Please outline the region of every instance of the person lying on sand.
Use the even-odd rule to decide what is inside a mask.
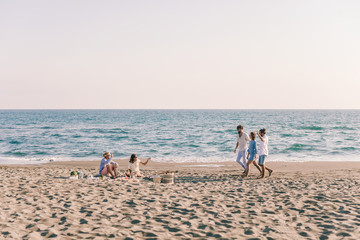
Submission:
[[[109,152],[105,152],[103,155],[104,158],[101,160],[99,174],[103,176],[107,176],[110,174],[112,179],[118,178],[117,177],[117,171],[118,163],[112,161],[112,158],[113,154]]]
[[[128,170],[125,174],[129,177],[144,177],[140,171],[139,166],[139,164],[141,164],[145,166],[151,159],[152,158],[148,158],[145,162],[141,162],[138,158],[136,154],[132,154],[129,161],[128,166]]]

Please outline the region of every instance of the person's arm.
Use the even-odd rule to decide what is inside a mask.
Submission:
[[[237,142],[234,152],[235,154],[236,152],[236,151],[239,145],[239,142]]]
[[[114,161],[110,161],[110,164],[115,164],[113,165],[119,166],[119,164],[118,163]]]
[[[117,166],[118,166],[118,163],[114,161],[112,161],[113,153],[111,153],[111,155],[109,159],[109,162],[107,163],[114,164]]]
[[[257,133],[261,141],[264,142],[265,140],[264,139],[260,134],[259,130],[257,130]]]
[[[139,163],[145,166],[151,159],[152,158],[149,158],[145,161],[147,162],[142,162],[140,161]]]
[[[248,134],[245,134],[245,140],[249,142],[251,141],[251,140]]]
[[[108,160],[105,158],[104,157],[101,161],[101,165],[105,165],[104,166],[110,163],[111,159],[110,157]]]
[[[250,154],[248,149],[247,156],[246,158],[249,159],[249,156]]]
[[[105,160],[106,165],[111,163],[112,159],[112,157],[111,157],[107,160]]]

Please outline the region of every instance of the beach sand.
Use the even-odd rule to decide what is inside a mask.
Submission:
[[[82,170],[86,175],[98,173],[99,160],[88,162],[53,162],[48,164],[32,166],[0,166],[0,239],[42,239],[46,238],[63,239],[191,239],[196,238],[209,239],[213,238],[234,239],[360,239],[360,162],[309,162],[301,163],[279,162],[269,162],[268,166],[274,169],[273,175],[263,180],[256,179],[258,173],[255,167],[251,167],[249,179],[240,178],[241,170],[237,163],[216,163],[215,167],[209,163],[189,164],[168,164],[152,162],[141,168],[146,175],[153,175],[168,170],[175,171],[175,184],[155,184],[148,180],[142,180],[138,184],[119,179],[114,180],[66,179],[72,170]],[[127,160],[117,160],[122,171],[126,169]]]

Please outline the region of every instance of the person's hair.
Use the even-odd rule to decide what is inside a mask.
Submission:
[[[102,156],[105,158],[107,156],[111,156],[111,153],[109,152],[105,152],[105,154],[104,152]]]
[[[138,156],[136,154],[132,154],[130,158],[130,161],[128,162],[133,163],[135,162],[135,158]]]
[[[257,139],[256,138],[256,136],[255,132],[251,132],[250,134],[250,138],[253,140]]]
[[[243,126],[242,125],[238,125],[237,128],[237,130],[243,129]]]
[[[267,129],[263,128],[261,130],[260,128],[260,133],[265,134],[266,134],[266,130]]]

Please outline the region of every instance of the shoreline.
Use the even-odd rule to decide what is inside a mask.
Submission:
[[[279,172],[284,173],[289,172],[322,172],[332,170],[353,170],[360,169],[360,161],[316,161],[294,162],[273,161],[271,162],[265,162],[265,165],[273,169],[274,173]],[[157,170],[164,168],[165,170],[174,169],[178,170],[185,169],[195,169],[221,171],[221,169],[228,170],[234,170],[238,169],[241,170],[241,166],[235,162],[208,162],[186,163],[168,163],[151,161],[145,166],[140,166],[140,169],[148,171]],[[100,160],[93,160],[89,161],[55,161],[47,163],[33,164],[0,164],[0,167],[19,168],[59,167],[90,168],[98,168],[100,164]],[[113,160],[119,164],[119,169],[127,169],[128,159],[115,159]],[[250,170],[256,169],[252,164]],[[141,158],[141,160],[145,160],[147,158]]]

